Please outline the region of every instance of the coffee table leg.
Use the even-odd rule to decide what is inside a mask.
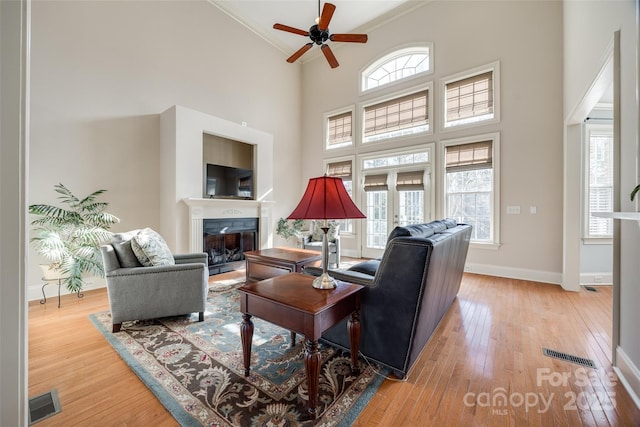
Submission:
[[[296,332],[292,331],[290,331],[290,335],[291,341],[290,346],[291,348],[295,347],[296,337]]]
[[[321,355],[319,349],[317,341],[312,341],[308,339],[305,339],[305,351],[306,355],[305,360],[305,367],[308,386],[308,412],[313,419],[315,419],[317,402]]]
[[[254,330],[254,326],[251,320],[251,315],[247,314],[243,314],[243,320],[240,327],[242,347],[243,349],[243,357],[245,372],[245,376],[249,376],[250,366],[251,353],[252,339]]]
[[[359,318],[359,313],[356,309],[352,314],[350,319],[348,320],[347,325],[349,336],[350,341],[351,361],[351,368],[354,373],[358,373],[359,371],[357,361],[358,361],[359,347],[360,334],[361,330],[361,326]]]

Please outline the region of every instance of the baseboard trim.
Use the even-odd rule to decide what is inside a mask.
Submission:
[[[42,287],[43,283],[35,285],[30,285],[27,290],[27,295],[28,301],[43,300]],[[44,290],[46,295],[46,303],[57,304],[58,291],[58,287],[57,283],[47,285]],[[106,283],[103,278],[93,282],[89,282],[83,287],[82,292],[102,288],[106,288]],[[72,293],[63,285],[60,290],[60,296],[67,295]]]
[[[562,274],[558,273],[535,270],[523,269],[491,265],[467,263],[465,266],[465,272],[475,273],[508,278],[531,281],[561,285],[562,281]]]
[[[614,370],[622,384],[629,394],[634,402],[637,408],[640,409],[640,371],[626,354],[622,348],[618,346],[616,349],[616,362],[617,366],[614,366]]]
[[[612,285],[613,280],[612,273],[609,272],[605,273],[580,273],[580,284],[601,285]]]

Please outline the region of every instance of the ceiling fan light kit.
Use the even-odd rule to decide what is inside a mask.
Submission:
[[[325,3],[319,18],[315,21],[318,23],[310,27],[309,31],[305,31],[297,28],[277,23],[272,27],[275,29],[307,37],[312,41],[306,44],[287,59],[287,62],[292,63],[298,59],[315,44],[320,46],[321,50],[332,69],[340,65],[326,41],[337,42],[366,43],[368,38],[366,34],[331,34],[329,30],[329,24],[336,8],[336,6],[330,3]],[[318,3],[318,11],[320,11],[320,0]]]

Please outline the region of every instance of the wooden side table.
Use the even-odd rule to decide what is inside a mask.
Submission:
[[[247,282],[261,280],[294,272],[301,272],[307,265],[319,266],[321,262],[322,256],[321,252],[303,249],[285,248],[276,247],[267,249],[244,252],[246,263],[246,276]]]
[[[336,289],[320,290],[312,287],[313,276],[296,273],[292,273],[257,282],[250,282],[239,288],[241,295],[241,309],[243,316],[241,327],[241,336],[245,376],[249,376],[253,331],[254,327],[250,317],[255,316],[305,336],[305,367],[309,393],[308,412],[312,418],[316,418],[316,412],[321,355],[318,346],[318,341],[323,332],[349,315],[348,327],[351,351],[351,370],[358,372],[357,364],[361,324],[359,320],[360,297],[361,285],[339,282]]]

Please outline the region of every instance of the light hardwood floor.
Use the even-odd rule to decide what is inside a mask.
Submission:
[[[601,286],[596,294],[583,290],[577,293],[563,291],[559,286],[470,274],[465,274],[459,294],[405,381],[387,379],[353,425],[362,426],[640,426],[640,412],[615,376],[611,367],[611,287]],[[63,296],[61,309],[53,297],[44,306],[33,300],[29,306],[29,397],[56,388],[63,412],[36,424],[42,426],[175,426],[176,422],[154,396],[129,369],[87,318],[89,314],[108,309],[106,289],[88,291],[82,300],[73,295]],[[544,356],[543,347],[594,360],[598,369],[591,369]],[[235,272],[211,277],[224,280],[244,274]]]

